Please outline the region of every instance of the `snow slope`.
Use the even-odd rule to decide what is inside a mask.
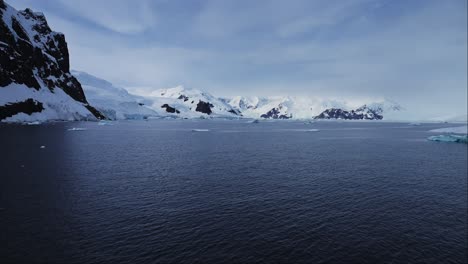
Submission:
[[[76,71],[72,70],[71,72],[78,80],[82,86],[88,101],[102,113],[106,118],[114,120],[119,119],[145,119],[149,117],[154,117],[158,116],[157,112],[151,109],[144,104],[148,101],[143,98],[135,95],[129,94],[127,90],[115,86],[109,82],[84,72]]]

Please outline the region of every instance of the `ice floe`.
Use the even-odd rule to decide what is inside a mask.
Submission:
[[[98,125],[101,126],[108,126],[113,125],[113,123],[104,121],[102,121],[98,122]]]
[[[25,123],[28,125],[39,125],[42,123],[38,121],[33,121],[35,122],[31,122]]]
[[[463,143],[468,144],[468,136],[466,135],[461,135],[447,134],[445,135],[441,135],[428,137],[428,140],[432,141],[445,142]]]

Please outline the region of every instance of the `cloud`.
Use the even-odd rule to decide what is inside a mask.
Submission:
[[[81,0],[77,1],[59,0],[60,4],[69,9],[69,10],[82,18],[92,22],[102,27],[119,33],[130,34],[140,33],[154,26],[156,21],[156,17],[152,11],[152,1],[148,0],[140,0],[136,1],[126,0]]]

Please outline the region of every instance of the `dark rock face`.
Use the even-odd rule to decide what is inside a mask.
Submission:
[[[61,89],[75,100],[88,105],[86,98],[80,83],[70,74],[69,55],[66,41],[63,34],[52,31],[48,25],[44,15],[41,13],[36,13],[29,9],[19,12],[6,5],[4,1],[0,0],[0,89],[12,83],[23,84],[32,89],[40,90],[44,86],[52,92],[56,89]],[[86,107],[98,118],[102,117],[97,110],[91,107]],[[12,15],[7,10],[14,10]]]
[[[44,111],[43,104],[32,99],[28,99],[26,100],[21,102],[11,103],[6,105],[0,106],[0,120],[13,116],[19,113],[25,113],[29,115],[36,112],[41,112],[43,109]]]
[[[189,100],[189,98],[188,97],[184,95],[180,95],[178,98],[179,100],[183,100],[185,102]]]
[[[210,102],[205,102],[200,100],[198,104],[197,103],[196,111],[199,112],[204,113],[210,115],[212,112],[211,108],[213,107],[213,104],[209,103]]]
[[[231,109],[227,112],[234,114],[234,115],[243,116],[241,112],[239,110],[235,109]]]
[[[356,120],[379,120],[383,119],[382,109],[370,109],[365,105],[355,110],[348,111],[336,108],[327,109],[313,119],[333,119]]]
[[[261,118],[270,119],[288,119],[292,118],[292,117],[291,113],[290,115],[280,114],[280,109],[278,108],[273,108],[265,114],[263,114],[260,116]]]
[[[161,108],[165,108],[166,110],[166,112],[171,113],[175,113],[179,114],[181,112],[175,108],[172,107],[167,104],[165,104],[161,106]]]

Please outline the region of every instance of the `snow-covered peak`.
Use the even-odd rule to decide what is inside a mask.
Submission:
[[[225,101],[206,92],[195,89],[189,89],[182,86],[176,86],[178,87],[155,90],[147,97],[153,101],[153,109],[163,108],[170,114],[179,117],[187,117],[191,118],[196,117],[220,117],[235,118],[240,117],[240,113]]]
[[[51,30],[43,13],[41,12],[34,12],[28,8],[22,11],[18,11],[3,1],[3,6],[2,19],[12,34],[11,35],[16,42],[21,41],[28,43],[34,47],[40,48],[44,54],[50,58],[55,62],[68,71],[69,70],[68,51],[66,47],[65,37],[64,34],[57,32]],[[2,9],[2,3],[0,3],[0,9]]]

